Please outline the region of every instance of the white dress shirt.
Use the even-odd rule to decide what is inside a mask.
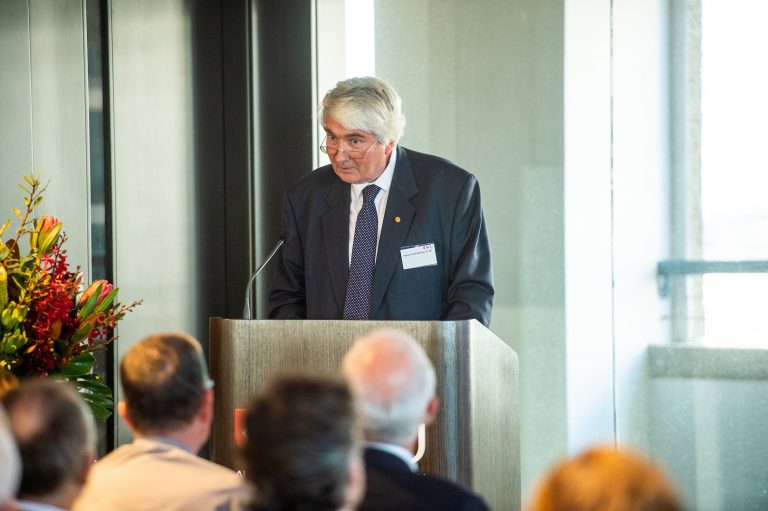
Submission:
[[[351,192],[350,215],[349,230],[349,262],[351,263],[352,253],[356,223],[358,215],[363,205],[363,199],[362,190],[370,184],[374,184],[381,189],[378,193],[374,200],[378,217],[377,240],[377,248],[381,233],[388,196],[392,181],[395,166],[397,150],[397,146],[393,146],[389,161],[381,175],[372,183],[351,184]]]

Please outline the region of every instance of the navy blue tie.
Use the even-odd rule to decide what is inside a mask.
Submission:
[[[344,308],[343,319],[365,320],[370,318],[372,289],[377,242],[378,218],[374,200],[380,189],[377,185],[368,185],[363,190],[363,204],[356,221]]]

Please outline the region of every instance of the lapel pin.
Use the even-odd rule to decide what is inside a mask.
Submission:
[[[402,222],[401,221],[401,218],[398,216],[395,217],[395,222],[398,223]]]

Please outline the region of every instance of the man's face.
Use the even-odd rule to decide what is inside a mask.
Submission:
[[[390,142],[386,144],[379,143],[375,135],[369,132],[358,130],[349,130],[345,128],[331,117],[326,117],[324,125],[326,136],[326,146],[330,149],[340,149],[333,155],[329,155],[334,172],[344,183],[355,184],[369,183],[376,180],[383,172],[387,165],[395,142]],[[357,153],[364,154],[363,158],[355,159],[349,157],[349,153]]]

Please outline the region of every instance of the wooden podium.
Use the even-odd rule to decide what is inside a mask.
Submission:
[[[323,374],[338,375],[343,355],[356,338],[376,328],[396,328],[409,332],[424,348],[435,367],[440,408],[437,421],[426,430],[426,451],[419,465],[421,471],[460,482],[482,495],[494,510],[520,510],[520,496],[518,394],[518,361],[516,353],[478,321],[336,321],[232,320],[212,318],[210,322],[210,347],[211,375],[215,381],[215,416],[211,436],[211,456],[214,461],[238,470],[242,469],[235,440],[235,417],[248,403],[252,395],[272,376],[279,372],[300,370]]]

